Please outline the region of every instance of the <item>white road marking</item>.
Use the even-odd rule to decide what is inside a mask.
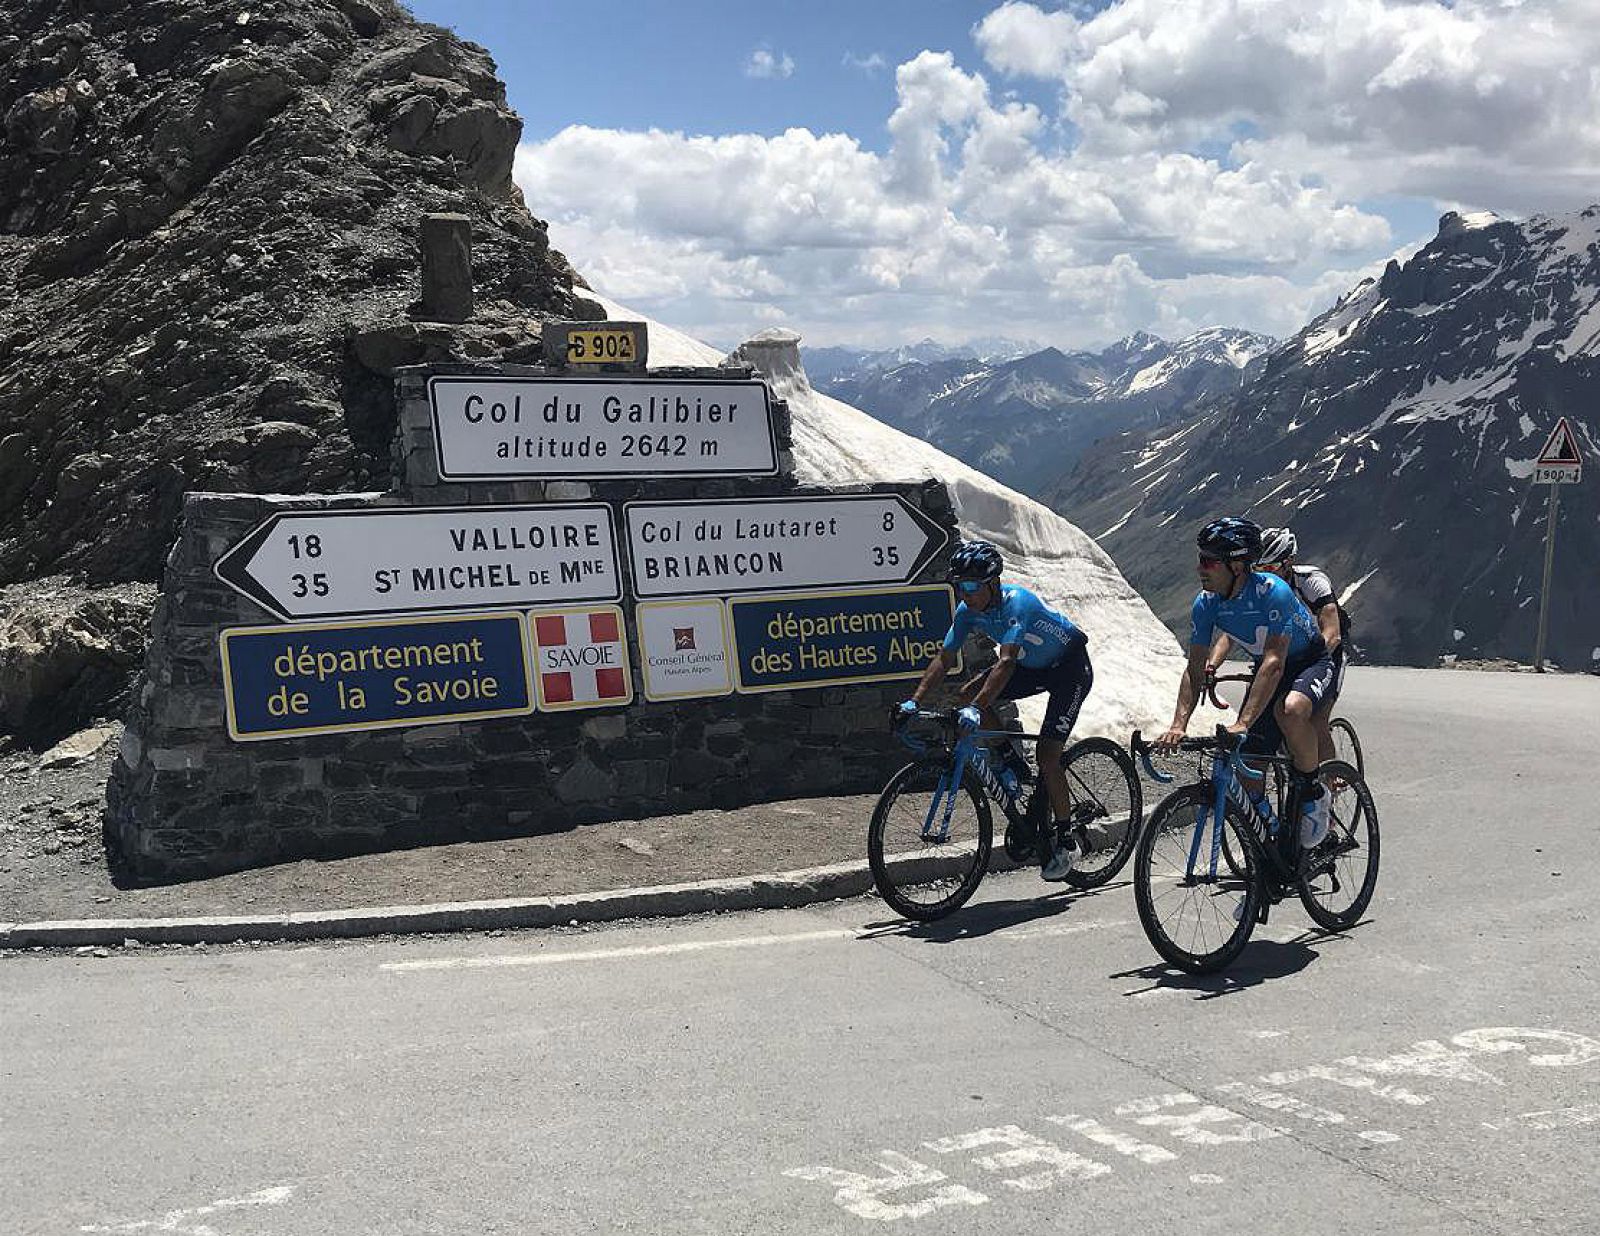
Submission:
[[[1559,1128],[1581,1126],[1600,1123],[1600,1103],[1593,1103],[1578,1106],[1525,1113],[1517,1118],[1524,1124],[1537,1130],[1551,1130]]]
[[[857,929],[821,929],[796,933],[682,941],[665,944],[631,946],[579,951],[552,951],[529,954],[513,954],[482,957],[454,957],[383,963],[379,969],[400,972],[465,968],[487,968],[552,965],[573,962],[583,962],[804,943],[826,940],[865,939]]]
[[[618,947],[606,949],[563,951],[553,950],[527,954],[512,954],[482,957],[452,957],[381,963],[379,969],[393,972],[553,965],[571,962],[584,962],[792,944],[799,944],[830,940],[867,940],[878,938],[854,928],[838,928],[789,933]],[[1128,919],[1092,922],[1044,925],[1018,928],[999,933],[996,938],[1004,940],[1021,940],[1070,935],[1127,925]]]
[[[1562,1030],[1502,1027],[1464,1031],[1446,1042],[1426,1039],[1392,1055],[1369,1057],[1348,1056],[1331,1065],[1316,1065],[1261,1075],[1262,1085],[1239,1081],[1218,1083],[1217,1090],[1247,1103],[1321,1126],[1340,1126],[1365,1142],[1378,1147],[1403,1141],[1402,1135],[1380,1128],[1355,1129],[1350,1118],[1272,1088],[1314,1079],[1412,1108],[1433,1104],[1435,1098],[1375,1079],[1371,1074],[1421,1075],[1479,1084],[1506,1084],[1470,1063],[1473,1054],[1518,1055],[1528,1065],[1546,1068],[1600,1063],[1600,1040]],[[1286,1135],[1289,1129],[1264,1125],[1188,1092],[1171,1092],[1129,1100],[1115,1107],[1114,1114],[1186,1145],[1183,1155],[1078,1114],[1044,1118],[1120,1155],[1150,1166],[1186,1156],[1187,1149],[1259,1142]],[[1113,1174],[1108,1165],[1076,1155],[1015,1125],[1003,1125],[923,1143],[939,1154],[999,1146],[999,1150],[973,1158],[975,1165],[996,1174],[1038,1164],[1048,1170],[1004,1178],[1007,1187],[1024,1193],[1053,1187],[1064,1179],[1083,1181]],[[785,1174],[806,1179],[827,1179],[841,1186],[836,1202],[852,1210],[864,1195],[844,1189],[843,1182],[864,1182],[885,1188],[945,1181],[945,1176],[911,1160],[884,1152],[883,1167],[898,1163],[896,1174],[882,1180],[821,1168],[794,1169]],[[1568,1107],[1530,1112],[1498,1122],[1482,1121],[1481,1128],[1495,1131],[1518,1127],[1545,1131],[1600,1126],[1600,1101]],[[949,1200],[923,1198],[890,1212],[855,1209],[855,1213],[887,1218],[921,1216],[944,1204],[976,1204],[991,1199],[951,1185]],[[1188,1178],[1195,1184],[1223,1183],[1223,1176],[1198,1172]]]
[[[263,1206],[282,1205],[292,1197],[296,1186],[276,1186],[256,1191],[241,1197],[220,1199],[206,1205],[169,1211],[160,1220],[143,1220],[114,1225],[81,1225],[79,1231],[86,1233],[130,1233],[149,1231],[180,1234],[178,1236],[219,1236],[217,1229],[195,1220],[224,1210]]]
[[[1050,1188],[1063,1179],[1087,1180],[1112,1173],[1109,1166],[1069,1151],[1026,1132],[1016,1125],[989,1128],[924,1143],[927,1148],[943,1154],[992,1146],[1007,1147],[999,1152],[978,1157],[974,1160],[986,1170],[997,1173],[1032,1165],[1044,1165],[1049,1170],[1001,1180],[1003,1184],[1018,1191],[1031,1192]]]
[[[786,1170],[783,1175],[810,1181],[823,1181],[836,1187],[834,1202],[847,1211],[863,1218],[885,1221],[921,1218],[943,1207],[959,1205],[982,1205],[989,1201],[987,1196],[961,1185],[941,1185],[947,1179],[944,1173],[891,1150],[884,1150],[879,1164],[886,1172],[886,1176],[874,1177],[843,1171],[822,1164]],[[884,1200],[884,1195],[912,1187],[926,1187],[932,1185],[942,1186],[932,1193],[912,1201],[892,1202]]]
[[[1202,1146],[1257,1142],[1281,1136],[1280,1131],[1251,1120],[1218,1105],[1202,1104],[1194,1095],[1183,1093],[1159,1095],[1123,1104],[1114,1109],[1114,1114],[1121,1116],[1133,1115],[1138,1124],[1162,1129],[1176,1140]],[[1225,1132],[1211,1126],[1237,1125]],[[1196,1105],[1188,1111],[1188,1105]]]
[[[1259,1079],[1269,1085],[1279,1086],[1290,1085],[1308,1079],[1316,1079],[1353,1089],[1366,1091],[1375,1097],[1410,1106],[1422,1106],[1432,1101],[1432,1096],[1413,1092],[1395,1084],[1381,1084],[1370,1075],[1326,1065],[1311,1065],[1303,1068],[1269,1073]]]
[[[1308,1103],[1294,1096],[1242,1082],[1234,1082],[1220,1085],[1217,1089],[1226,1094],[1235,1095],[1257,1106],[1319,1124],[1343,1124],[1346,1118],[1343,1114]]]
[[[1077,1115],[1058,1116],[1052,1115],[1046,1117],[1049,1121],[1060,1124],[1077,1132],[1096,1144],[1108,1147],[1123,1155],[1133,1157],[1146,1164],[1174,1161],[1179,1156],[1166,1148],[1145,1142],[1134,1136],[1111,1129],[1090,1118]]]

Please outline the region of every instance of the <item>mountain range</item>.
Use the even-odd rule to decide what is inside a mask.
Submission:
[[[1091,445],[1108,434],[1162,424],[1178,409],[1191,409],[1220,395],[1236,392],[1257,371],[1273,340],[1244,330],[1216,327],[1171,344],[1141,331],[1097,352],[1042,349],[1019,356],[986,360],[963,354],[866,361],[824,377],[811,375],[818,388],[934,445],[1024,492],[1043,493],[1055,487]],[[806,353],[808,374],[814,364]]]
[[[1325,566],[1355,618],[1353,641],[1373,660],[1430,665],[1442,657],[1531,657],[1536,638],[1549,486],[1532,484],[1533,463],[1560,416],[1569,418],[1590,468],[1584,484],[1566,486],[1560,502],[1549,619],[1549,655],[1568,667],[1587,667],[1600,642],[1600,477],[1600,207],[1514,222],[1486,214],[1445,214],[1435,237],[1407,260],[1355,285],[1335,305],[1269,354],[1242,388],[1152,430],[1130,429],[1088,451],[1070,477],[1046,493],[1050,503],[1098,538],[1167,623],[1181,632],[1195,589],[1192,533],[1214,513],[1243,511],[1264,524],[1290,524],[1298,535],[1302,559]]]

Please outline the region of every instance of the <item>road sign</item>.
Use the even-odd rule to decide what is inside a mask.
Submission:
[[[220,638],[228,730],[234,740],[245,741],[530,714],[534,709],[523,621],[519,613],[397,619],[386,622],[314,624],[226,629]]]
[[[1577,483],[1581,480],[1582,460],[1575,434],[1568,419],[1561,416],[1548,438],[1535,464],[1533,476],[1534,482],[1556,484]]]
[[[361,615],[546,605],[621,598],[611,511],[605,504],[541,504],[519,506],[404,508],[279,512],[258,526],[215,563],[216,576],[275,615],[292,621]]]
[[[947,543],[945,530],[897,494],[867,493],[816,497],[671,502],[631,502],[624,507],[634,592],[639,596],[726,595],[774,590],[903,583],[914,578]]]
[[[941,645],[955,611],[952,589],[942,584],[866,592],[832,592],[736,598],[727,602],[735,646],[735,664],[738,690],[745,693],[920,677]]]
[[[447,480],[522,478],[775,475],[779,467],[767,387],[754,379],[580,378],[487,378],[436,376],[427,380],[441,478]]]
[[[695,599],[640,602],[635,609],[645,698],[652,701],[726,695],[734,691],[725,606],[720,599]]]
[[[612,606],[532,613],[529,617],[535,657],[535,678],[540,708],[554,711],[629,704],[633,697],[622,611]]]

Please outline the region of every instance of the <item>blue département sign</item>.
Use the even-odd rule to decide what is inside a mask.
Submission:
[[[789,593],[730,600],[728,604],[736,652],[737,690],[750,692],[910,678],[920,675],[940,645],[953,617],[953,595],[947,585],[928,585],[866,592]]]
[[[241,741],[528,714],[534,711],[524,620],[518,612],[325,624],[298,624],[224,630],[220,638],[229,734]]]

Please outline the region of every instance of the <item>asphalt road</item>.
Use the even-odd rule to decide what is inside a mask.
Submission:
[[[1358,669],[1347,687],[1383,825],[1384,869],[1369,921],[1343,938],[1315,935],[1297,906],[1283,906],[1226,979],[1195,980],[1162,969],[1140,930],[1126,882],[1092,895],[1060,894],[1028,872],[990,878],[973,907],[930,931],[893,922],[874,898],[791,911],[571,931],[303,946],[14,957],[0,962],[0,1233],[173,1232],[202,1236],[435,1233],[1186,1233],[1590,1233],[1600,1226],[1600,988],[1596,945],[1600,879],[1594,812],[1600,679]]]

